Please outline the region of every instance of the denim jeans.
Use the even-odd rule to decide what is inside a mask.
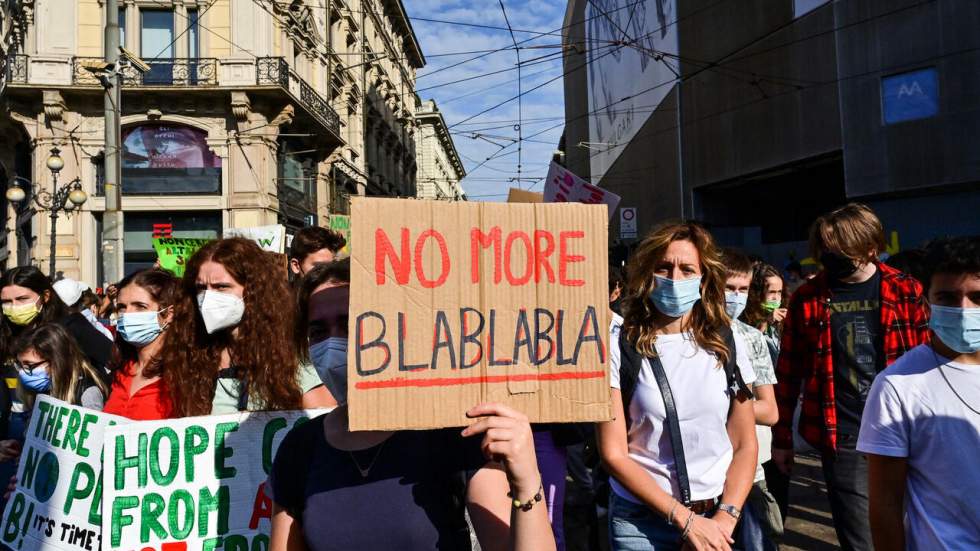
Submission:
[[[751,503],[746,501],[741,515],[734,548],[739,551],[777,551],[777,546],[767,534],[761,523],[760,515],[754,509]]]
[[[653,511],[643,504],[637,504],[619,496],[614,492],[610,492],[609,529],[610,547],[612,551],[678,551],[682,548],[681,531],[669,524],[663,516]],[[700,516],[711,517],[716,509]]]
[[[822,458],[823,468],[836,533],[843,551],[873,551],[868,512],[868,464],[866,456],[855,449],[857,437],[852,435],[839,434],[837,454],[825,453]]]

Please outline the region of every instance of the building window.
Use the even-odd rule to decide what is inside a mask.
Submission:
[[[285,137],[279,140],[277,189],[283,223],[290,227],[302,227],[311,215],[315,218],[316,206],[316,185],[317,163],[314,150],[309,147],[304,147],[300,141]]]
[[[153,248],[152,241],[154,226],[169,225],[173,237],[214,239],[220,236],[222,229],[222,216],[220,211],[172,212],[159,211],[157,212],[127,212],[124,230],[124,254],[125,274],[152,267],[156,259],[156,254]]]
[[[221,194],[221,159],[210,150],[206,142],[207,132],[191,127],[161,123],[149,123],[125,128],[122,133],[122,193],[128,195]]]
[[[143,76],[143,83],[148,84],[168,85],[173,83],[174,33],[174,12],[170,10],[142,10],[140,14],[141,18],[140,39],[140,49],[142,57],[150,62],[151,70]]]
[[[199,11],[196,9],[187,9],[187,47],[188,57],[193,59],[200,57],[199,38]]]
[[[120,31],[120,44],[125,47],[126,43],[126,24],[125,7],[118,9],[118,24]]]
[[[939,112],[939,91],[937,70],[933,67],[884,77],[881,81],[882,111],[883,120],[885,125],[933,117]]]

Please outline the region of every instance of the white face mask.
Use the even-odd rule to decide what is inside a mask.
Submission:
[[[198,306],[208,334],[212,334],[223,329],[237,325],[241,320],[244,313],[245,305],[242,299],[232,294],[207,290],[199,293],[197,297]]]

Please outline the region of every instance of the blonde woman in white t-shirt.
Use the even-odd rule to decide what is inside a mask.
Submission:
[[[665,225],[651,234],[638,246],[629,263],[622,329],[614,328],[609,347],[614,420],[597,425],[602,458],[611,475],[610,538],[613,551],[694,549],[730,551],[740,511],[753,482],[758,454],[753,407],[749,394],[735,390],[754,380],[751,370],[725,369],[739,347],[731,346],[740,337],[731,333],[731,321],[725,311],[725,270],[709,231],[694,223]],[[658,357],[673,398],[688,478],[687,485],[680,482],[663,395],[649,360]],[[621,361],[638,359],[639,368],[627,413],[624,409],[620,380]],[[629,348],[620,350],[620,331]]]

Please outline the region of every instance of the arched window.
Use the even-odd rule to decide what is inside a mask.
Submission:
[[[168,123],[147,123],[128,127],[122,130],[122,192],[127,195],[217,194],[221,194],[221,159],[209,149],[206,142],[207,133],[196,128]]]

